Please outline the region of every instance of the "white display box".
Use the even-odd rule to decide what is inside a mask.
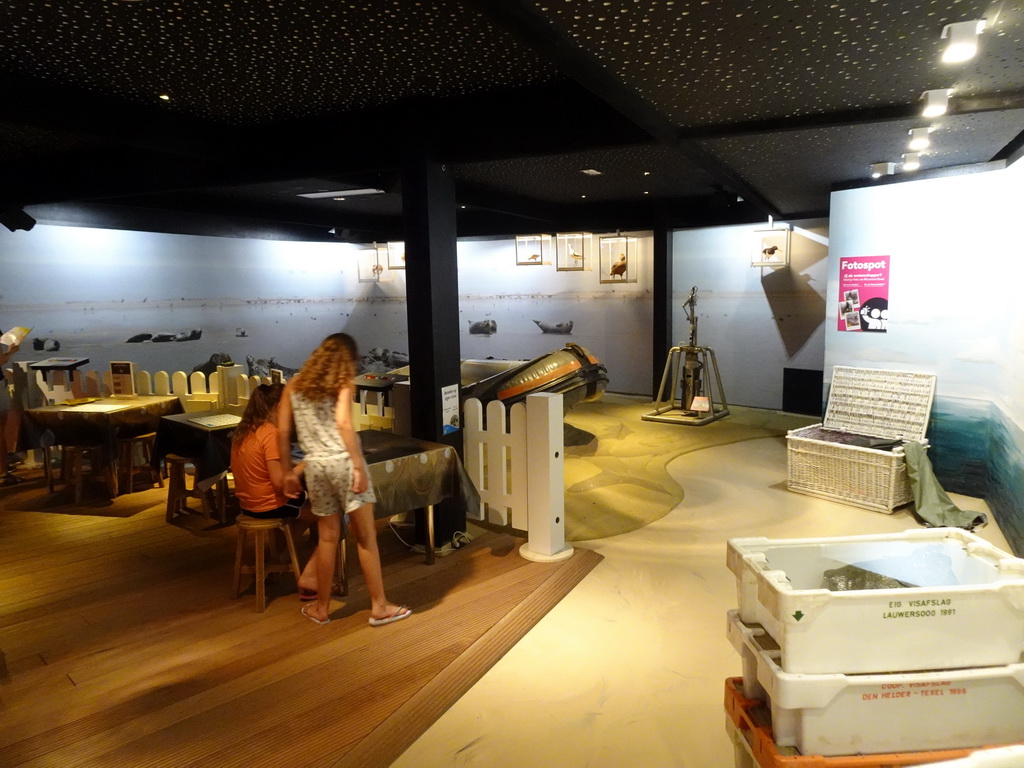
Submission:
[[[1024,561],[1003,551],[970,532],[954,528],[930,528],[894,533],[844,537],[795,539],[737,538],[727,543],[727,565],[736,577],[740,618],[744,623],[761,625],[780,646],[782,670],[792,673],[870,673],[1016,664],[1024,650]],[[833,591],[826,588],[826,572],[844,574],[851,566],[911,586]]]
[[[913,501],[902,448],[898,446],[888,451],[872,447],[871,443],[913,440],[927,445],[925,434],[935,389],[935,376],[931,374],[835,366],[833,372],[825,418],[822,423],[787,432],[787,486],[790,491],[826,498],[885,513]]]
[[[729,613],[728,636],[757,681],[749,686],[761,689],[771,712],[771,725],[776,745],[797,748],[802,754],[830,756],[968,748],[1017,743],[1024,737],[1024,664],[937,671],[860,675],[825,674],[821,675],[792,674],[783,671],[777,661],[779,652],[761,628],[749,627],[740,622],[737,611]]]
[[[977,751],[965,757],[953,760],[937,762],[930,764],[932,768],[1020,768],[1024,767],[1024,745],[1013,745]]]

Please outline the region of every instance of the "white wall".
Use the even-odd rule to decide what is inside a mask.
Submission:
[[[697,286],[698,345],[714,349],[727,399],[730,404],[773,409],[782,408],[784,367],[821,371],[824,352],[824,321],[828,247],[828,223],[823,221],[792,222],[791,261],[789,268],[751,268],[751,253],[757,241],[754,230],[767,228],[767,224],[675,231],[673,238],[673,331],[676,344],[686,344],[690,327],[682,307],[692,287]]]
[[[889,321],[887,334],[840,332],[831,314],[826,326],[826,381],[834,364],[936,372],[936,396],[1000,401],[1021,417],[1020,378],[1022,369],[1020,293],[1024,271],[1019,203],[1024,175],[1015,169],[885,185],[833,193],[831,204],[831,250],[827,288],[830,308],[838,297],[839,259],[852,256],[890,255]]]
[[[354,335],[364,354],[374,352],[405,365],[408,353],[405,270],[385,270],[382,282],[366,282],[361,260],[368,252],[365,246],[161,234],[39,224],[30,232],[0,232],[0,330],[19,324],[33,327],[31,338],[60,342],[59,352],[35,351],[27,344],[18,359],[24,361],[54,356],[90,358],[89,368],[103,370],[110,360],[130,359],[146,370],[190,370],[221,353],[237,361],[272,358],[284,368],[298,368],[323,337],[341,329]],[[640,232],[640,251],[633,269],[637,282],[602,284],[595,250],[585,271],[557,271],[552,253],[540,265],[517,266],[514,240],[459,242],[460,332],[457,340],[462,358],[532,359],[574,342],[587,348],[607,365],[612,391],[650,393],[651,305],[651,238]],[[181,333],[201,328],[201,338],[194,341],[128,344],[125,340],[139,333]],[[469,334],[469,323],[494,318],[498,332],[490,336]],[[535,320],[550,326],[572,322],[571,334],[543,333]],[[381,371],[389,365],[370,360],[370,367]]]
[[[652,242],[650,233],[621,233],[639,237],[639,258],[634,266],[636,282],[603,283],[596,254],[600,235],[593,235],[592,249],[585,253],[585,271],[556,271],[553,256],[540,266],[517,266],[514,240],[462,241],[458,242],[461,320],[460,340],[463,359],[531,359],[561,348],[567,341],[579,344],[598,357],[607,366],[610,391],[649,394],[651,390],[650,352],[652,347]],[[492,337],[469,334],[470,322],[490,319],[497,323],[497,331]],[[535,320],[548,324],[573,323],[570,335],[543,333]]]

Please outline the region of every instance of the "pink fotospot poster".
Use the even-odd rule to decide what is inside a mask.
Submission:
[[[887,332],[890,256],[860,256],[840,258],[838,331]]]

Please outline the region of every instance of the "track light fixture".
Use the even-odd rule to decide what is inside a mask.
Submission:
[[[30,231],[35,225],[37,221],[20,207],[12,207],[6,209],[0,210],[0,223],[12,232],[19,230]]]
[[[942,61],[946,63],[957,63],[969,60],[976,55],[978,47],[978,37],[985,28],[986,20],[982,19],[975,21],[968,21],[948,24],[942,29],[941,38],[949,41],[945,50],[942,55]]]
[[[907,132],[911,137],[907,148],[916,152],[927,148],[930,144],[929,134],[932,128],[926,127],[912,128]]]
[[[895,163],[891,162],[880,162],[870,165],[872,178],[879,178],[884,175],[892,175],[895,171]]]
[[[947,113],[949,96],[952,92],[952,89],[936,89],[925,91],[922,95],[924,102],[923,116],[928,117],[938,116]]]
[[[920,157],[919,153],[913,152],[903,154],[902,171],[912,171],[920,169]]]

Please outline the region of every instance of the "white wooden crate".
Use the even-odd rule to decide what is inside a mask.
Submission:
[[[869,446],[874,442],[913,440],[926,444],[925,435],[934,394],[935,378],[934,374],[835,366],[825,418],[822,423],[789,431],[787,437],[788,489],[795,492],[822,497],[886,513],[913,500],[907,477],[904,453],[900,446],[887,451]]]

